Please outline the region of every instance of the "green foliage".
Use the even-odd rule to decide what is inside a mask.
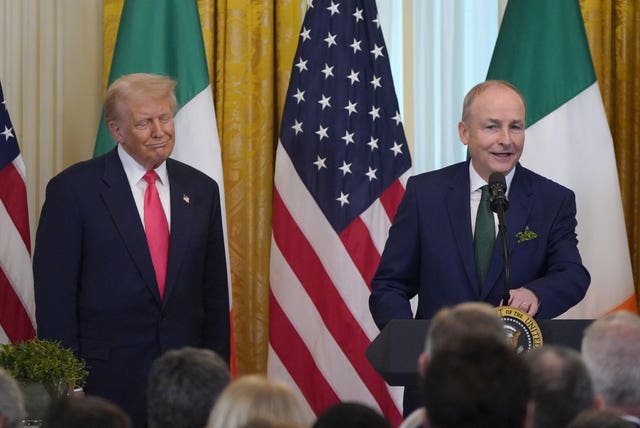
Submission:
[[[31,382],[42,383],[52,396],[58,395],[76,387],[83,386],[88,373],[85,369],[85,363],[75,357],[71,350],[63,347],[59,342],[35,338],[15,345],[11,344],[0,345],[0,366],[13,376],[17,381],[26,383]]]

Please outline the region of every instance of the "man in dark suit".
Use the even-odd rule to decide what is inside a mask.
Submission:
[[[560,315],[582,299],[591,279],[583,265],[577,248],[575,196],[573,192],[521,166],[518,162],[524,145],[525,113],[524,101],[518,90],[507,82],[489,81],[475,86],[465,97],[462,120],[458,125],[460,139],[469,149],[471,159],[439,170],[418,175],[409,179],[405,194],[396,214],[378,269],[372,281],[370,308],[376,324],[381,328],[393,318],[413,318],[409,300],[418,294],[417,318],[430,319],[439,308],[465,301],[484,301],[496,306],[500,304],[504,286],[502,245],[494,244],[489,266],[483,282],[478,274],[474,252],[474,231],[481,190],[493,172],[505,174],[510,205],[505,215],[506,233],[510,258],[510,297],[509,304],[539,318],[550,318]]]
[[[229,311],[225,256],[218,187],[214,181],[194,168],[169,158],[174,145],[175,82],[167,77],[147,74],[131,74],[117,79],[107,91],[104,108],[107,126],[118,145],[114,150],[100,157],[73,165],[49,181],[37,233],[34,260],[36,310],[38,336],[59,341],[86,360],[89,372],[85,393],[102,396],[121,406],[131,417],[136,428],[146,424],[145,395],[148,373],[153,360],[167,350],[184,346],[211,348],[229,361]]]
[[[380,330],[392,319],[411,319],[413,315],[409,300],[418,295],[416,319],[431,319],[440,308],[467,301],[484,301],[496,306],[500,304],[504,288],[504,265],[500,238],[489,250],[486,271],[481,271],[476,261],[474,242],[477,214],[482,203],[482,187],[487,185],[491,173],[498,172],[505,175],[510,205],[505,215],[507,245],[510,257],[510,296],[508,304],[539,318],[554,318],[567,310],[583,299],[591,278],[583,265],[577,248],[575,195],[572,191],[521,166],[518,162],[524,146],[525,120],[525,102],[519,91],[509,83],[501,81],[487,81],[473,87],[464,99],[462,119],[458,125],[459,137],[469,150],[470,160],[410,178],[390,231],[377,271],[371,283],[370,311]],[[417,406],[421,400],[406,395],[404,410],[405,415]],[[497,218],[489,211],[490,221],[496,232]]]

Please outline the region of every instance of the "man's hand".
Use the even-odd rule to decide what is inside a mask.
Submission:
[[[539,300],[535,294],[530,290],[526,288],[522,287],[517,289],[510,289],[510,297],[508,305],[527,312],[528,315],[533,317],[539,310]]]

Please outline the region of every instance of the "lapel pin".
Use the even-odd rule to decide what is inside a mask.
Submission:
[[[188,204],[190,203],[190,199],[189,196],[188,196],[185,194],[183,194],[183,198],[184,202]]]

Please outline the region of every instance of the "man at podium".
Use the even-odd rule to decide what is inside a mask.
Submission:
[[[583,264],[577,247],[575,195],[572,191],[523,167],[518,161],[524,148],[525,130],[525,102],[519,90],[505,81],[487,81],[473,87],[464,98],[462,118],[458,125],[459,139],[469,148],[470,160],[410,178],[390,231],[377,271],[372,281],[372,292],[369,302],[371,313],[380,330],[392,319],[408,319],[413,317],[409,300],[418,295],[416,319],[429,319],[442,307],[466,301],[484,301],[496,306],[500,305],[503,295],[509,295],[508,304],[538,318],[546,319],[558,316],[579,302],[584,297],[591,278]],[[498,235],[498,218],[489,208],[487,183],[494,172],[503,174],[506,187],[504,198],[508,198],[508,210],[504,214],[510,271],[509,291],[505,289],[502,236]]]

